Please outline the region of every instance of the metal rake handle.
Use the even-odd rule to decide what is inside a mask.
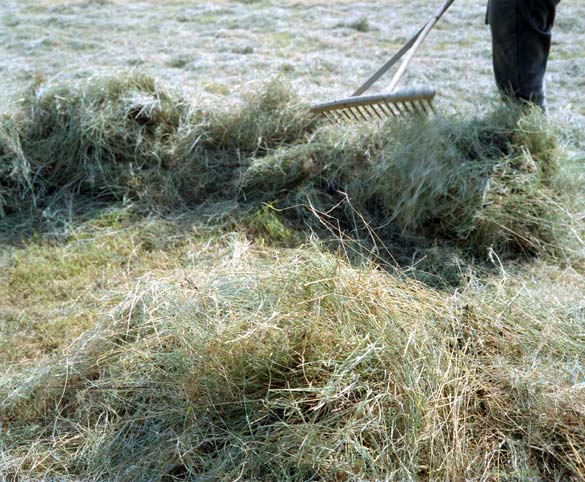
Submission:
[[[430,20],[384,65],[361,86],[352,94],[352,97],[359,96],[372,86],[375,82],[395,64],[410,50],[411,51],[392,80],[390,85],[393,87],[389,91],[393,90],[404,73],[408,65],[416,52],[430,31],[455,0],[446,0],[444,4],[438,9]]]
[[[403,56],[414,44],[426,26],[426,25],[418,31],[416,35],[411,38],[396,54],[373,75],[361,86],[351,95],[352,97],[359,96],[372,86],[378,79],[396,63],[400,60]]]
[[[438,9],[423,29],[421,33],[418,37],[393,78],[388,88],[390,92],[394,91],[397,85],[417,51],[430,31],[447,10],[454,1],[455,0],[446,0],[442,6]]]

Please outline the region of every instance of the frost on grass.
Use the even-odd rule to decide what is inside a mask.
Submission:
[[[3,422],[2,473],[9,478],[17,473],[40,479],[79,480],[171,480],[174,476],[188,480],[350,480],[506,480],[519,474],[537,480],[569,480],[583,475],[582,449],[585,445],[583,391],[566,370],[584,351],[578,319],[571,322],[551,309],[546,322],[540,322],[530,293],[518,296],[516,312],[502,318],[508,299],[499,289],[493,297],[440,294],[414,282],[400,280],[375,269],[356,269],[314,247],[286,252],[260,251],[239,237],[222,244],[211,264],[143,280],[101,324],[47,364],[24,372],[13,368],[0,379],[0,409]],[[186,274],[194,283],[180,282]]]

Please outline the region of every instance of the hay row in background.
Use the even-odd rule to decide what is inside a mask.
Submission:
[[[36,217],[48,207],[76,195],[105,200],[132,200],[157,209],[196,205],[206,201],[232,199],[248,203],[269,202],[295,218],[309,221],[306,205],[314,211],[330,213],[340,225],[354,230],[356,209],[382,235],[410,235],[444,239],[483,256],[490,247],[501,253],[572,254],[577,230],[574,213],[563,202],[554,181],[559,169],[557,140],[539,112],[522,113],[510,107],[478,119],[435,118],[431,121],[398,121],[378,128],[355,126],[347,128],[318,125],[307,116],[306,110],[287,85],[276,79],[239,106],[219,107],[198,105],[167,89],[146,74],[132,73],[110,77],[97,77],[81,82],[54,86],[37,82],[12,112],[4,114],[0,123],[0,211],[4,217]]]

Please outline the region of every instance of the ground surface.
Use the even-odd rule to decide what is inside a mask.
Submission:
[[[36,75],[61,78],[84,77],[99,72],[131,68],[145,69],[184,89],[210,94],[236,96],[277,74],[290,78],[306,101],[324,100],[349,94],[390,57],[434,12],[436,4],[428,1],[335,2],[305,1],[228,1],[206,2],[172,1],[159,2],[103,1],[64,2],[40,1],[3,2],[1,7],[0,64],[3,93],[21,90]],[[479,109],[497,98],[491,74],[489,29],[484,23],[486,6],[484,1],[462,0],[456,2],[428,38],[404,80],[403,85],[429,84],[439,88],[446,110]],[[580,92],[585,86],[583,55],[585,6],[575,1],[560,5],[549,70],[549,95],[552,112],[568,112],[574,115],[585,115]],[[384,91],[383,78],[375,88]]]

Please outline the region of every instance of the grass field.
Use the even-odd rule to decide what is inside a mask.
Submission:
[[[493,83],[484,1],[458,0],[426,41],[403,81],[404,86],[431,85],[438,89],[437,115],[426,121],[394,121],[382,126],[327,126],[310,121],[306,106],[350,94],[425,22],[437,5],[421,1],[220,0],[215,2],[98,0],[21,0],[0,4],[0,275],[0,481],[253,481],[585,481],[585,63],[585,3],[560,2],[548,75],[549,117],[502,105]]]

